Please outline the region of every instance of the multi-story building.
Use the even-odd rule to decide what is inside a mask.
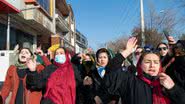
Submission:
[[[53,40],[52,44],[61,44],[61,46],[67,47],[69,50],[75,52],[75,34],[74,36],[75,32],[75,22],[74,15],[71,5],[66,4],[66,1],[64,0],[58,0],[57,4],[56,5],[56,35],[53,35],[52,40]]]
[[[76,44],[75,49],[76,47],[76,53],[85,53],[85,51],[88,47],[88,43],[87,39],[80,31],[76,30],[76,37],[75,41],[76,39]]]
[[[49,47],[50,45],[44,43],[50,43],[50,37],[54,32],[54,28],[52,15],[51,10],[52,0],[4,0],[0,0],[1,7],[0,12],[0,32],[1,36],[0,41],[0,70],[2,71],[0,81],[5,78],[4,77],[5,73],[6,75],[6,71],[10,64],[13,64],[14,60],[15,60],[14,57],[11,57],[13,51],[12,51],[17,44],[21,47],[25,47],[25,46],[32,49],[33,50],[36,48],[38,43],[42,44],[43,48],[45,47]],[[44,41],[39,37],[45,37]],[[11,12],[11,10],[15,11],[17,12]]]
[[[60,44],[63,46],[70,47],[71,50],[74,51],[74,36],[71,35],[74,34],[75,30],[75,24],[73,12],[71,6],[67,4],[65,0],[0,0],[0,32],[1,36],[0,41],[0,70],[3,69],[7,69],[3,72],[1,72],[1,76],[0,81],[5,78],[4,77],[5,73],[6,75],[6,71],[10,64],[13,64],[14,60],[9,54],[14,52],[12,51],[17,44],[21,47],[26,46],[34,50],[35,50],[38,45],[42,45],[42,49],[46,51],[50,46],[56,44]],[[6,28],[9,27],[9,29]]]
[[[6,75],[6,71],[10,64],[13,64],[14,60],[11,56],[13,52],[14,47],[18,44],[21,48],[25,46],[32,49],[33,50],[35,50],[37,46],[42,45],[42,48],[45,52],[51,46],[55,44],[60,44],[61,46],[68,47],[69,51],[75,52],[76,42],[76,37],[75,39],[76,33],[75,20],[73,11],[71,5],[67,4],[65,0],[0,0],[0,36],[1,34],[0,43],[0,81],[5,78],[4,77],[5,73]],[[3,71],[3,73],[1,69],[5,70]],[[79,41],[80,42],[84,40]]]

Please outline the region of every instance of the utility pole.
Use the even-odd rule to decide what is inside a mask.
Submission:
[[[144,28],[144,17],[143,4],[143,0],[140,0],[140,9],[141,23],[141,39],[142,43],[141,44],[143,48],[145,44],[145,40],[144,31],[145,31]]]
[[[7,17],[7,35],[6,46],[6,50],[10,50],[10,14],[8,12]]]
[[[52,19],[53,25],[53,30],[55,36],[56,34],[56,5],[55,7],[56,3],[56,0],[53,0],[53,21]]]

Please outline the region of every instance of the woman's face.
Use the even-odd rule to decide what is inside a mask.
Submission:
[[[159,56],[155,55],[157,54],[150,53],[146,55],[145,55],[142,61],[141,66],[142,69],[145,73],[150,75],[151,76],[157,76],[159,72],[160,65],[160,61]]]
[[[90,56],[86,55],[84,60],[87,61],[91,61],[91,60]]]
[[[98,56],[98,61],[99,65],[105,67],[108,63],[108,56],[106,52],[102,52],[104,53],[100,53]]]
[[[55,55],[58,55],[65,54],[65,52],[63,48],[60,48],[56,50]]]
[[[31,54],[29,50],[27,49],[22,49],[19,54],[19,61],[23,63],[25,63],[30,57],[31,59]]]
[[[166,45],[164,44],[160,44],[158,48],[159,52],[161,56],[166,56],[167,52],[168,54],[168,49]]]

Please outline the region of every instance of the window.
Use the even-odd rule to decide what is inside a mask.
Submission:
[[[6,26],[1,24],[0,25],[0,50],[5,50],[6,48]]]
[[[85,39],[82,39],[82,43],[85,44]]]
[[[80,41],[80,36],[78,35],[76,35],[76,40],[79,41]]]
[[[37,0],[40,5],[49,13],[50,13],[50,0]]]
[[[10,28],[10,50],[13,50],[16,45],[19,44],[20,47],[22,47],[23,43],[26,42],[31,44],[32,46],[33,42],[33,36],[29,34],[23,32],[19,30],[12,28]],[[1,36],[0,41],[0,50],[6,50],[6,42],[7,38],[6,40],[7,36],[6,31],[6,26],[1,24],[0,25],[0,38]]]

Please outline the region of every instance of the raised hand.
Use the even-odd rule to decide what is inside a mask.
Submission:
[[[26,64],[30,71],[36,71],[36,58],[32,59],[33,58],[29,58],[28,60],[27,58]]]
[[[164,73],[160,73],[159,75],[160,83],[161,85],[165,87],[165,88],[169,90],[169,89],[173,88],[175,84],[171,78],[166,74]]]
[[[41,48],[41,44],[38,48],[37,46],[36,53],[37,54],[39,54],[41,56],[45,55],[44,54]]]
[[[175,44],[176,42],[174,38],[172,37],[174,36],[168,36],[168,40],[167,38],[169,44]]]
[[[120,53],[125,57],[125,58],[130,55],[133,51],[134,50],[137,48],[137,38],[136,37],[132,37],[127,41],[126,48],[126,49]]]

